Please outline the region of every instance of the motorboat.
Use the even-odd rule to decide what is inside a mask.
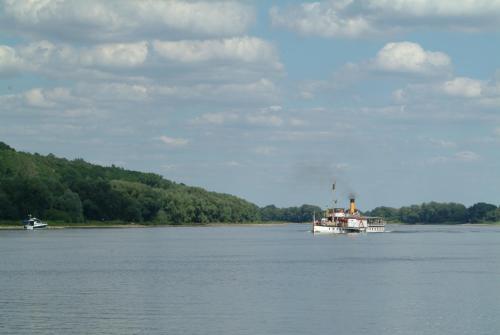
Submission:
[[[28,219],[27,219],[23,221],[24,229],[29,230],[42,229],[47,227],[49,225],[48,224],[35,217],[33,217],[30,215],[29,215]]]

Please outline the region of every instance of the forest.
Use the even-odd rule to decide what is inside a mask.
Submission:
[[[48,220],[72,223],[83,223],[91,221],[109,222],[113,221],[155,224],[216,223],[234,223],[268,221],[282,221],[295,222],[310,221],[314,211],[318,213],[322,209],[318,207],[306,205],[300,207],[278,208],[271,206],[260,208],[254,204],[232,195],[207,191],[201,188],[188,186],[168,180],[157,174],[126,170],[117,166],[105,167],[88,163],[81,159],[70,160],[58,158],[51,154],[46,156],[21,152],[0,141],[0,220],[15,221],[25,218],[30,214]]]
[[[475,223],[491,223],[500,221],[500,207],[489,203],[479,202],[469,207],[463,205],[458,203],[447,203],[430,202],[419,205],[406,206],[398,209],[389,207],[378,207],[370,211],[365,212],[366,215],[383,217],[390,222],[398,222],[410,224],[415,224],[419,223],[428,224],[452,224]]]

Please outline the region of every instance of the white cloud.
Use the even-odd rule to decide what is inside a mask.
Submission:
[[[270,15],[273,25],[285,28],[306,35],[313,35],[325,37],[343,37],[352,38],[365,37],[371,34],[383,34],[406,30],[412,30],[432,27],[442,29],[472,31],[500,29],[500,2],[495,0],[483,0],[467,1],[445,0],[436,1],[432,0],[355,0],[325,1],[315,2],[292,5],[285,8],[273,7],[270,11]]]
[[[137,105],[131,103],[138,103],[142,104],[149,99],[148,88],[140,85],[115,83],[80,83],[74,87],[34,88],[20,93],[7,95],[0,95],[0,104],[5,109],[21,114],[28,110],[39,115],[50,115],[56,117],[60,116],[67,117],[105,116],[114,111],[118,114],[124,114],[132,108],[137,109]]]
[[[16,27],[14,32],[38,36],[44,38],[67,40],[74,41],[75,39],[100,41],[107,40],[134,40],[146,38],[150,36],[183,35],[214,36],[231,36],[238,35],[246,31],[255,18],[254,10],[250,7],[240,3],[225,1],[184,1],[180,0],[158,1],[110,0],[105,1],[91,0],[84,1],[56,0],[32,1],[2,0],[3,10],[0,19],[5,30]]]
[[[78,107],[74,108],[68,108],[63,110],[61,114],[63,117],[70,118],[80,118],[91,117],[96,118],[103,115],[98,111],[91,107],[87,108],[83,107]]]
[[[151,94],[161,98],[175,98],[192,102],[197,101],[217,101],[226,103],[238,101],[243,101],[247,104],[253,103],[260,104],[263,102],[271,102],[279,97],[279,91],[274,82],[265,78],[252,82],[245,83],[211,84],[197,84],[181,86],[171,85],[154,85],[149,88]]]
[[[436,139],[432,138],[428,140],[432,145],[443,148],[452,148],[456,147],[456,143],[455,142],[441,139]]]
[[[445,156],[436,156],[423,160],[420,164],[425,166],[429,165],[433,165],[444,164],[450,161],[450,158]]]
[[[254,149],[254,152],[260,155],[268,156],[273,154],[276,152],[276,148],[271,146],[261,146]]]
[[[357,111],[363,115],[371,115],[371,116],[375,115],[394,118],[404,118],[408,117],[410,113],[408,111],[406,105],[387,105],[389,106],[369,107],[360,107]]]
[[[317,35],[325,37],[354,37],[373,32],[373,28],[368,20],[361,15],[345,16],[342,14],[342,10],[347,7],[346,1],[323,3],[319,2],[307,3],[303,3],[296,7],[291,7],[284,11],[276,7],[271,8],[270,14],[273,25],[287,28],[298,32],[305,35]]]
[[[268,107],[267,107],[262,110],[263,113],[274,112],[278,112],[283,110],[282,106],[278,105],[273,105]]]
[[[103,116],[120,115],[126,120],[126,115],[137,115],[146,111],[157,114],[161,111],[183,108],[186,104],[191,105],[201,103],[208,110],[220,107],[220,102],[227,106],[240,106],[242,101],[249,106],[253,104],[258,105],[271,102],[276,97],[277,93],[273,83],[267,80],[261,80],[256,82],[241,84],[195,84],[187,83],[181,86],[169,85],[160,85],[155,82],[140,84],[122,82],[80,82],[70,87],[43,88],[37,87],[18,93],[0,95],[0,104],[2,113],[9,113],[20,116],[25,111],[39,115],[66,116],[64,117],[83,116],[99,113]],[[237,112],[207,112],[191,120],[192,124],[205,124],[220,125],[239,121],[241,117]]]
[[[142,102],[149,99],[152,89],[146,85],[121,83],[111,82],[113,83],[91,84],[81,84],[77,87],[76,91],[80,96],[90,98],[94,101],[105,102],[119,102],[124,101],[129,102],[133,101]]]
[[[458,77],[446,82],[442,86],[445,93],[449,95],[454,96],[469,98],[475,98],[480,97],[483,89],[483,82],[479,80],[472,79],[470,78]]]
[[[457,77],[452,80],[444,82],[442,86],[442,90],[447,94],[451,96],[455,96],[469,98],[475,98],[481,96],[482,91],[483,83],[482,81],[469,78],[461,77]]]
[[[335,89],[333,88],[340,85],[341,82],[343,86],[349,79],[349,78],[353,79],[353,74],[350,70],[347,78],[341,78],[343,73],[338,72],[334,75],[339,79],[333,82],[329,82],[325,80],[308,80],[303,82],[298,85],[299,95],[302,99],[311,100],[315,97],[318,92],[323,91],[330,89]],[[344,69],[347,67],[345,66],[342,68]]]
[[[58,47],[52,43],[45,40],[33,42],[23,46],[18,47],[19,52],[20,56],[28,61],[33,64],[47,64],[54,60],[59,61],[67,59],[69,55],[74,53],[72,49],[67,47]],[[57,56],[57,59],[54,57]]]
[[[238,167],[242,166],[242,164],[236,161],[228,161],[224,163],[225,166],[232,167]]]
[[[178,166],[174,164],[163,164],[162,166],[161,164],[161,168],[165,171],[169,171],[168,172],[175,170]]]
[[[300,127],[305,126],[309,123],[302,119],[297,117],[285,117],[281,114],[282,110],[282,106],[276,105],[261,108],[261,109],[257,111],[246,113],[246,114],[234,112],[224,112],[204,113],[190,120],[190,123],[194,125],[216,125],[220,126],[235,125],[235,124],[240,126],[245,123],[248,125],[275,127],[279,127],[287,125],[294,127]]]
[[[299,126],[303,126],[307,124],[307,122],[301,119],[295,118],[291,118],[290,121],[290,125],[297,127]]]
[[[48,123],[57,124],[70,121],[62,121],[63,119],[86,118],[89,120],[97,120],[109,115],[109,111],[93,97],[85,96],[76,90],[65,87],[57,87],[53,88],[33,88],[19,93],[7,95],[0,95],[0,113],[9,113],[13,117],[32,120],[31,123],[37,125],[37,120],[42,120],[43,124]]]
[[[186,63],[193,63],[215,61],[237,61],[250,63],[263,62],[273,63],[275,67],[280,67],[275,49],[270,43],[255,37],[237,37],[233,38],[216,40],[195,40],[173,41],[153,41],[153,49],[162,57],[168,60]]]
[[[135,23],[139,25],[151,18],[157,24],[162,24],[167,28],[190,32],[194,34],[211,35],[233,35],[240,34],[245,31],[254,20],[254,13],[253,9],[247,6],[236,2],[220,1],[182,1],[174,0],[169,2],[161,1],[152,1],[139,3],[134,1],[129,1],[133,9],[139,6],[139,18],[144,19]]]
[[[239,118],[238,114],[230,112],[219,112],[215,113],[205,113],[195,118],[191,121],[191,123],[196,124],[208,124],[221,125],[229,122],[233,122],[239,119]]]
[[[247,115],[247,121],[252,124],[270,126],[278,127],[282,125],[283,125],[284,121],[281,117],[274,115],[255,114],[251,115]]]
[[[160,135],[159,140],[165,144],[170,147],[179,147],[186,146],[188,143],[189,145],[189,140],[184,138],[177,138],[166,136],[161,136]]]
[[[82,101],[80,98],[74,97],[70,89],[63,87],[57,87],[52,89],[34,88],[19,94],[11,96],[11,101],[15,104],[12,106],[25,106],[37,108],[62,107],[81,105]]]
[[[285,121],[282,117],[276,114],[282,111],[282,107],[278,105],[272,105],[255,112],[248,114],[246,117],[247,122],[251,124],[258,125],[275,127],[279,127],[283,125]]]
[[[5,45],[0,45],[0,77],[4,75],[9,75],[14,73],[22,69],[23,65],[23,61],[16,53],[15,49]]]
[[[437,18],[444,19],[445,22],[433,22],[430,24],[439,25],[449,25],[469,27],[475,25],[481,26],[487,23],[480,20],[496,18],[500,9],[500,2],[493,0],[477,0],[471,1],[467,0],[463,1],[449,0],[431,1],[433,0],[421,0],[417,1],[411,0],[370,0],[365,2],[367,2],[369,8],[377,12],[381,12],[387,15],[395,15],[394,19],[399,18],[409,18],[419,19],[424,22],[410,22],[409,25],[416,24],[414,25],[425,23],[432,18]]]
[[[338,163],[334,165],[334,168],[338,170],[347,170],[351,167],[350,164],[346,163]]]
[[[384,45],[373,58],[363,60],[357,63],[349,62],[344,65],[332,75],[330,79],[322,81],[314,81],[304,82],[300,88],[302,98],[310,98],[320,93],[342,92],[343,93],[349,92],[349,88],[353,85],[370,81],[375,79],[380,81],[381,77],[401,77],[405,79],[410,79],[414,82],[421,82],[424,80],[434,85],[438,79],[449,78],[452,74],[452,62],[449,56],[443,52],[426,50],[421,45],[411,42],[405,41],[403,42],[391,42]],[[411,96],[408,91],[408,88],[400,88],[392,91],[392,99],[398,103],[406,103]],[[360,95],[354,94],[351,99],[359,101]],[[412,88],[417,87],[414,83]]]
[[[398,89],[393,92],[393,97],[396,102],[408,104],[428,104],[447,106],[440,109],[450,109],[451,103],[460,103],[454,107],[458,116],[458,110],[462,110],[466,114],[472,115],[470,112],[474,111],[476,117],[479,117],[478,113],[483,112],[493,111],[500,106],[500,83],[496,80],[482,80],[465,77],[454,77],[451,79],[409,84],[404,88]]]
[[[228,100],[239,99],[244,99],[248,103],[252,102],[252,99],[257,98],[261,101],[266,101],[264,100],[273,101],[279,97],[279,89],[274,82],[266,78],[262,78],[254,82],[239,84],[238,83],[232,84],[226,84],[215,87],[212,93],[215,96],[224,97]]]
[[[461,151],[456,153],[455,152],[454,158],[460,161],[466,161],[464,162],[474,161],[478,160],[480,157],[477,153],[470,151]]]
[[[483,82],[481,88],[481,93],[479,99],[480,105],[485,107],[492,108],[496,108],[500,107],[500,77],[497,72],[497,76],[492,80],[487,82]]]
[[[310,90],[301,90],[300,93],[301,98],[305,99],[306,100],[310,100],[314,98],[315,97],[314,93]]]
[[[266,77],[278,77],[282,72],[282,65],[273,46],[264,40],[248,37],[234,39],[198,41],[162,42],[156,41],[152,43],[145,41],[130,43],[103,43],[90,46],[78,46],[62,43],[54,43],[44,40],[16,46],[0,48],[0,74],[34,74],[57,79],[73,79],[79,81],[89,81],[133,83],[150,83],[154,82],[182,84],[213,85],[217,83],[225,83],[224,90],[231,90],[231,85],[235,85],[235,90],[239,91],[245,84],[248,91],[262,90],[262,94],[274,94],[276,90],[274,83]],[[157,52],[166,52],[161,47],[165,47],[172,52],[165,58]],[[186,56],[191,46],[192,56]],[[227,47],[219,49],[219,42]]]
[[[370,67],[374,70],[399,73],[407,73],[423,75],[436,75],[448,72],[451,68],[451,61],[448,55],[441,52],[425,51],[419,44],[410,42],[393,42],[385,45],[377,54],[376,58],[370,62]]]
[[[116,43],[98,44],[91,47],[77,47],[67,44],[55,44],[46,40],[42,40],[24,45],[17,46],[14,50],[18,56],[19,62],[30,65],[23,68],[24,72],[38,72],[46,74],[61,75],[66,77],[71,74],[79,73],[80,77],[83,69],[95,68],[100,70],[109,71],[123,70],[125,68],[134,68],[143,65],[146,61],[148,54],[148,47],[147,42],[125,43]]]
[[[466,151],[460,151],[455,153],[451,155],[441,156],[437,156],[426,159],[421,162],[424,165],[434,165],[460,163],[460,162],[465,163],[474,162],[480,160],[481,156],[473,151],[469,151],[465,150]]]
[[[24,95],[27,105],[34,107],[40,107],[45,108],[54,106],[53,102],[49,101],[43,92],[41,88],[35,88],[37,89],[32,89],[24,93]]]
[[[138,42],[136,43],[130,43],[126,44],[122,43],[108,44],[102,44],[86,50],[83,50],[80,55],[80,64],[87,66],[91,66],[96,65],[100,66],[123,67],[135,67],[143,64],[145,61],[148,54],[148,47],[146,42]]]
[[[407,97],[406,98],[406,93],[404,89],[398,89],[392,92],[392,96],[393,100],[399,103],[401,103],[405,102]]]

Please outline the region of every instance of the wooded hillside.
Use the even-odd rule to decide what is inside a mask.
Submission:
[[[188,186],[168,180],[157,174],[126,170],[117,166],[105,167],[88,163],[81,159],[69,160],[51,155],[45,156],[16,151],[5,143],[0,142],[0,220],[20,220],[30,214],[44,219],[68,222],[105,221],[142,222],[164,224],[203,223],[219,222],[228,223],[263,221],[285,221],[298,222],[311,220],[313,211],[319,212],[321,208],[307,205],[282,209],[270,206],[261,209],[257,205],[232,195],[207,191],[201,188]]]

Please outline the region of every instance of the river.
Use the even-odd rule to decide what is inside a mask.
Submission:
[[[415,226],[389,225],[386,233],[336,236],[321,236],[310,234],[308,225],[290,224],[274,226],[236,226],[115,229],[59,229],[39,231],[0,231],[0,334],[227,334],[498,334],[500,326],[500,226]]]

